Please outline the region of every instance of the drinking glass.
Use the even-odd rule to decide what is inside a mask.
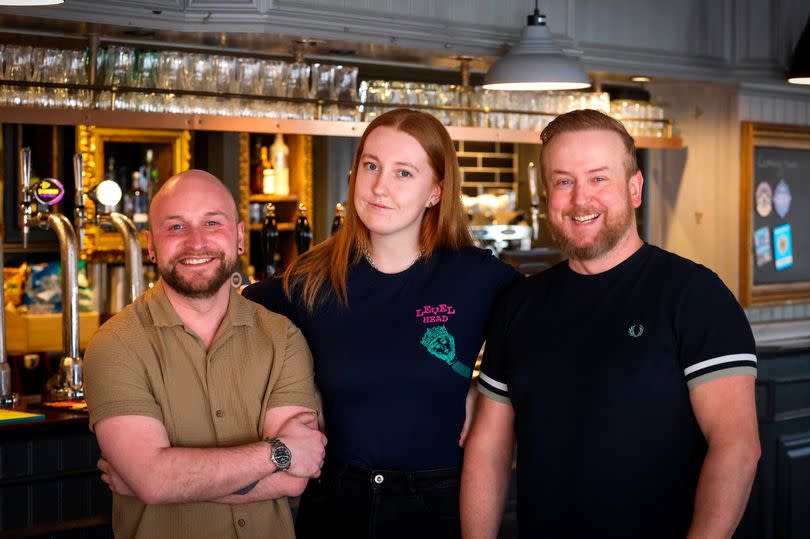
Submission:
[[[113,45],[107,48],[104,84],[111,86],[127,86],[131,84],[131,76],[134,60],[134,49],[127,47]]]
[[[262,63],[254,58],[237,58],[235,67],[239,93],[253,95],[260,93],[260,87]]]
[[[175,51],[160,51],[157,75],[157,87],[164,89],[177,89],[181,87],[180,82],[183,72],[183,66],[185,62],[185,54]]]

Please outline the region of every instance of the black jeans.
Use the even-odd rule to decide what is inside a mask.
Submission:
[[[322,539],[332,537],[355,539],[414,539],[460,539],[459,500],[459,468],[411,472],[380,470],[367,470],[327,460],[324,465],[321,478],[310,481],[301,499],[295,523],[297,539]]]

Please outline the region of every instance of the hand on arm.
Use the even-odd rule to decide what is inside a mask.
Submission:
[[[219,503],[238,504],[289,496],[299,496],[306,486],[309,477],[319,477],[325,451],[326,437],[318,431],[316,413],[304,407],[298,406],[284,406],[268,410],[265,423],[264,437],[277,437],[290,449],[292,456],[290,469],[285,472],[277,472],[260,480],[254,485],[246,485],[245,492],[241,494],[236,493],[214,500]]]
[[[496,401],[490,398],[478,396],[476,406],[476,412],[466,444],[461,483],[460,508],[461,513],[462,535],[465,539],[493,539],[497,536],[505,505],[510,480],[515,441],[514,434],[514,412],[511,404]]]
[[[697,489],[693,519],[687,539],[718,538],[730,538],[738,525],[746,506],[755,474],[760,450],[754,395],[754,378],[749,375],[733,375],[701,384],[690,391],[690,399],[695,415],[709,447],[702,467]]]
[[[459,447],[464,447],[474,415],[476,406],[476,402],[479,395],[475,382],[471,383],[471,384],[466,397],[465,406],[465,419],[459,439]]]

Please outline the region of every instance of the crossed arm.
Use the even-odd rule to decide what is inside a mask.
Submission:
[[[95,430],[103,457],[99,464],[103,473],[102,478],[117,494],[136,496],[146,504],[158,504],[208,501],[224,503],[243,503],[300,494],[306,485],[307,478],[319,476],[324,454],[325,436],[317,430],[316,412],[300,406],[281,406],[267,410],[263,436],[278,436],[291,450],[293,458],[290,470],[279,473],[269,457],[269,445],[263,441],[226,448],[193,448],[171,447],[164,425],[156,419],[143,416],[118,416],[98,421]]]

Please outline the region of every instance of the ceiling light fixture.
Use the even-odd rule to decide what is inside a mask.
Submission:
[[[513,90],[534,91],[583,89],[591,86],[588,76],[577,59],[565,54],[554,41],[550,31],[546,24],[546,17],[539,12],[536,0],[534,13],[528,16],[527,26],[522,30],[519,42],[506,54],[492,65],[485,77],[484,88],[494,90]]]
[[[810,85],[810,17],[808,20],[801,35],[794,51],[787,77],[788,82],[793,84]]]
[[[55,5],[62,4],[64,0],[0,0],[0,6],[28,6],[26,7]]]
[[[650,77],[646,76],[632,76],[630,79],[632,82],[643,83],[651,82],[652,80]]]

